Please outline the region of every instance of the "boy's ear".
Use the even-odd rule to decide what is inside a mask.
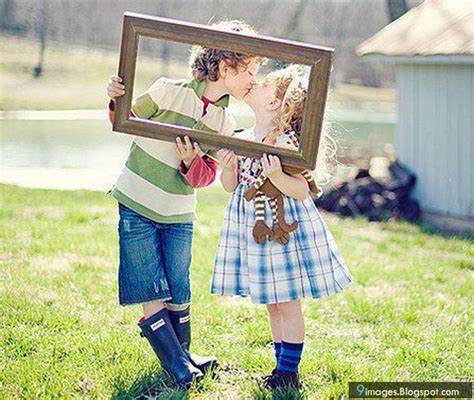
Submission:
[[[274,111],[280,109],[280,108],[282,104],[282,100],[275,98],[273,100],[268,103],[267,104],[265,108],[269,111]]]
[[[219,76],[223,78],[225,78],[228,72],[229,68],[228,66],[224,60],[221,60],[219,63],[218,67],[219,71]]]

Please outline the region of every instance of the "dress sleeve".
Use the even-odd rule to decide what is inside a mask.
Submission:
[[[289,131],[284,133],[279,136],[278,137],[275,146],[287,148],[291,150],[296,150],[296,152],[299,148],[299,139],[297,135],[294,131]]]

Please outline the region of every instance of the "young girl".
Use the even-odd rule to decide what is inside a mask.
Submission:
[[[264,154],[260,160],[236,156],[231,150],[223,149],[217,152],[222,169],[221,181],[225,190],[233,193],[226,210],[218,246],[211,287],[211,292],[216,294],[250,296],[253,303],[266,304],[269,315],[277,365],[270,375],[264,378],[265,387],[273,388],[291,386],[300,388],[298,368],[302,353],[305,331],[300,299],[304,297],[320,298],[339,292],[353,280],[342,259],[333,238],[309,194],[307,180],[300,174],[292,176],[284,173],[278,157]],[[296,67],[289,67],[267,75],[262,84],[255,86],[245,100],[254,112],[256,121],[255,126],[235,135],[241,138],[286,147],[290,143],[297,149],[308,88]],[[299,221],[298,229],[290,234],[290,239],[284,246],[272,240],[258,245],[251,234],[255,223],[255,208],[254,201],[249,202],[244,199],[243,194],[262,172],[286,196],[284,212],[289,221]],[[267,200],[265,207],[265,224],[272,227],[272,214]]]

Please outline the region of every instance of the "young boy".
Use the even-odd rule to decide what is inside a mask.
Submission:
[[[111,193],[119,203],[119,241],[120,253],[119,276],[119,300],[121,305],[142,304],[144,315],[138,324],[165,369],[181,384],[188,385],[195,379],[201,378],[205,371],[214,369],[219,365],[214,357],[200,357],[190,353],[190,318],[189,309],[191,297],[189,275],[191,260],[193,222],[196,218],[195,209],[196,198],[194,189],[207,186],[215,180],[218,159],[212,152],[202,155],[198,144],[192,145],[188,137],[184,137],[184,144],[178,137],[175,144],[142,137],[135,137],[131,146],[128,160]],[[232,135],[236,122],[225,108],[228,104],[230,95],[240,100],[245,98],[254,84],[261,60],[256,57],[228,51],[194,46],[190,57],[192,79],[187,81],[160,78],[142,95],[137,98],[132,106],[132,113],[138,117],[228,135]],[[125,87],[120,83],[122,79],[113,75],[108,86],[110,120],[114,118],[114,99],[124,94]],[[218,28],[249,33],[255,33],[251,27],[239,21],[227,21],[213,25]]]

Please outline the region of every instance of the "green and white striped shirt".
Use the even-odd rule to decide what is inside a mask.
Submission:
[[[179,171],[180,161],[176,155],[173,143],[159,140],[136,136],[132,143],[127,161],[111,193],[116,200],[138,213],[156,222],[169,223],[189,222],[197,219],[195,190],[188,183]],[[229,96],[225,95],[215,103],[208,105],[206,114],[202,117],[204,104],[201,98],[206,85],[206,81],[188,80],[173,80],[166,78],[160,78],[142,95],[135,99],[132,108],[133,113],[138,117],[225,135],[232,135],[236,124],[234,119],[226,108],[229,102]],[[215,153],[208,151],[208,155],[215,157]]]

